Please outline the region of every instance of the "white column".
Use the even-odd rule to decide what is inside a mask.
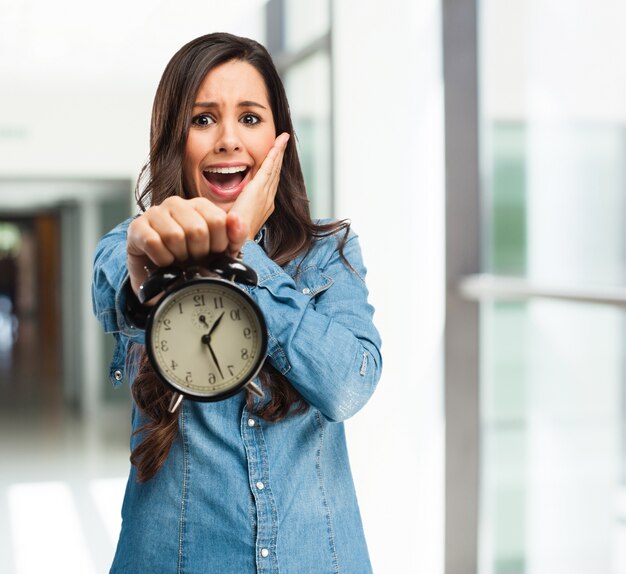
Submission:
[[[103,363],[99,333],[100,328],[93,314],[90,288],[92,279],[93,260],[100,227],[98,217],[98,205],[96,201],[85,201],[80,204],[81,252],[80,279],[82,287],[80,300],[76,302],[81,307],[81,333],[76,339],[76,343],[82,345],[82,352],[81,411],[84,416],[89,417],[97,413],[102,400],[102,390],[100,386],[103,382],[105,370]]]
[[[440,1],[393,0],[385,3],[359,0],[336,0],[333,4],[333,24],[336,216],[350,218],[360,238],[368,272],[368,284],[376,310],[375,321],[383,337],[384,375],[371,402],[348,425],[352,464],[373,566],[375,572],[427,572],[435,574],[443,571],[443,418],[441,356],[444,300],[443,187],[443,96],[440,37]]]

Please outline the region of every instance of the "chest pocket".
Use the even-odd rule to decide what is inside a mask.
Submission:
[[[330,277],[324,274],[315,266],[311,266],[301,270],[296,277],[296,288],[302,293],[311,297],[314,297],[324,292],[333,284],[334,280]]]

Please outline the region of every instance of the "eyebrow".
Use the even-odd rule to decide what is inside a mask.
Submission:
[[[257,102],[249,100],[246,100],[238,103],[237,107],[257,107],[267,111],[267,108],[261,104]],[[193,107],[212,108],[217,108],[219,103],[214,102],[196,102]]]

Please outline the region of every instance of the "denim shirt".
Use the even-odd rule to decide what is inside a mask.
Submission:
[[[266,360],[286,377],[311,406],[306,413],[293,415],[280,422],[266,422],[247,409],[244,392],[214,404],[184,400],[179,409],[179,434],[162,468],[152,480],[139,484],[132,466],[122,508],[122,527],[111,573],[138,574],[149,573],[196,574],[204,573],[367,574],[371,569],[349,463],[343,423],[368,401],[381,375],[380,337],[372,321],[373,314],[364,280],[365,272],[357,236],[351,231],[343,252],[352,269],[339,256],[337,235],[316,240],[307,256],[280,267],[265,252],[261,244],[248,240],[243,247],[244,261],[258,272],[259,286],[246,288],[265,314],[269,340]],[[131,381],[138,365],[128,343],[144,343],[144,332],[131,326],[123,311],[125,305],[123,284],[127,281],[126,242],[128,219],[102,238],[96,250],[92,290],[94,311],[106,331],[116,336],[116,348],[110,370],[111,379],[118,385],[126,373]],[[132,430],[142,426],[142,414],[133,407]],[[131,449],[139,439],[131,437]]]

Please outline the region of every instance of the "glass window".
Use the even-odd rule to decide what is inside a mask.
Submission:
[[[331,112],[330,59],[327,51],[320,51],[288,69],[284,78],[291,109],[298,145],[298,149],[311,204],[312,217],[328,217],[332,216],[331,127]]]
[[[623,286],[626,279],[626,75],[626,39],[620,27],[626,19],[626,4],[615,0],[584,1],[488,0],[479,4],[481,113],[481,157],[485,220],[484,269],[496,275],[513,275],[528,279],[529,285],[558,286],[572,290],[601,286]],[[626,571],[625,392],[626,388],[624,340],[626,321],[624,310],[614,306],[529,299],[527,303],[494,302],[481,308],[481,428],[482,444],[480,549],[480,574],[615,574]]]
[[[328,33],[330,26],[330,8],[328,0],[324,0],[313,2],[309,0],[285,0],[285,46],[287,51],[292,52],[296,52]]]

